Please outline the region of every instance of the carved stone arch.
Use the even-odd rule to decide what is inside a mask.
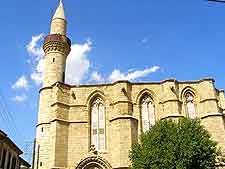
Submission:
[[[141,99],[146,95],[147,95],[151,98],[154,103],[158,102],[158,98],[154,92],[152,90],[145,88],[146,89],[142,89],[137,95],[135,100],[136,102],[136,104],[140,105]]]
[[[185,96],[187,92],[188,94],[188,92],[192,94],[195,98],[195,101],[198,102],[200,101],[200,96],[196,89],[195,89],[192,87],[188,86],[186,87],[181,91],[180,96],[180,100],[183,101],[185,100]]]
[[[102,99],[103,102],[105,102],[105,96],[103,92],[99,90],[96,90],[93,92],[88,96],[86,104],[89,106],[90,106],[93,101],[97,98],[100,97],[98,98]]]
[[[200,97],[197,91],[193,88],[189,86],[185,87],[182,91],[180,95],[180,98],[183,104],[182,105],[182,110],[188,117],[193,119],[197,117],[198,115],[198,102],[200,102]]]
[[[97,147],[95,147],[99,150],[105,150],[106,148],[107,143],[106,142],[106,118],[107,120],[106,111],[105,96],[103,92],[99,90],[96,90],[90,94],[87,100],[88,110],[88,114],[89,132],[89,146],[94,145],[99,144],[98,145]],[[100,139],[100,135],[96,133],[93,135],[94,131],[92,129],[99,131],[101,130],[101,132],[104,131],[104,133],[101,133],[103,137],[104,140],[101,141],[102,145],[97,143],[100,143],[98,142]],[[93,106],[94,107],[98,109],[97,113],[95,112],[96,113],[95,116],[94,115],[92,111]],[[97,126],[99,126],[95,128],[94,129],[92,125],[97,123]],[[97,138],[93,139],[93,137],[91,136],[97,136]],[[99,117],[103,117],[102,121],[101,119],[100,121]],[[100,146],[98,146],[101,145],[105,148],[100,148]],[[93,141],[94,140],[97,142],[93,143]],[[99,124],[104,124],[100,126]],[[94,123],[91,122],[95,121],[94,122]],[[97,114],[97,117],[95,117],[96,116]]]
[[[141,130],[144,132],[148,131],[151,127],[151,126],[155,125],[156,119],[157,121],[156,108],[156,103],[158,103],[158,98],[157,98],[155,93],[152,91],[148,89],[142,89],[138,94],[136,98],[136,102],[138,106],[139,111],[140,125]]]
[[[82,159],[75,169],[112,169],[111,165],[108,162],[108,161],[101,157],[97,155],[93,156],[90,156],[83,159]]]

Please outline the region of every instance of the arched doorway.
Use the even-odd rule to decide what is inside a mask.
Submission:
[[[111,165],[104,159],[101,157],[97,155],[93,155],[93,156],[86,157],[85,159],[81,160],[81,162],[77,165],[76,169],[112,169]]]
[[[98,164],[94,163],[92,163],[88,164],[88,165],[83,168],[85,169],[105,169],[103,167]]]

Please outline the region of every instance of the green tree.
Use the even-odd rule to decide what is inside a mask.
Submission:
[[[176,121],[169,120],[165,120],[157,122],[149,131],[141,135],[140,144],[134,144],[130,153],[130,158],[132,163],[131,168],[134,169],[209,169],[207,168],[214,169],[218,158],[221,154],[217,147],[217,143],[211,139],[209,133],[201,125],[199,120],[194,120],[183,118]]]

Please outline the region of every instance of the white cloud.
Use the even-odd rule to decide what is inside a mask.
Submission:
[[[29,87],[28,82],[25,76],[24,75],[22,76],[12,85],[12,89],[28,89]]]
[[[91,62],[88,57],[88,55],[92,49],[92,43],[89,39],[86,42],[78,44],[71,44],[71,52],[67,58],[66,65],[65,79],[66,83],[73,85],[74,84],[78,85],[83,82],[89,78],[90,81],[101,82],[108,81],[113,82],[119,80],[128,80],[133,81],[146,76],[159,70],[160,68],[159,66],[155,66],[142,70],[129,70],[126,74],[115,68],[108,77],[104,78],[100,73],[95,71],[89,73]],[[30,78],[35,81],[37,85],[41,84],[43,79],[44,63],[44,53],[40,44],[38,43],[43,39],[44,35],[43,33],[32,37],[32,39],[26,47],[28,54],[34,58],[31,61],[31,63],[34,67],[32,72]],[[141,41],[145,43],[149,40],[146,38]]]
[[[87,58],[87,54],[91,51],[92,47],[92,42],[88,39],[85,43],[81,44],[72,44],[71,47],[71,51],[68,57],[67,58],[66,69],[66,73],[65,78],[66,76],[66,82],[69,84],[78,84],[83,80],[85,76],[88,72],[89,71],[90,63],[89,59]],[[33,71],[30,76],[31,79],[34,80],[37,85],[41,84],[43,80],[44,62],[44,52],[39,42],[43,39],[44,35],[42,32],[41,34],[32,37],[32,39],[26,47],[28,54],[34,58],[36,58],[30,62],[34,65]]]
[[[120,70],[116,69],[115,68],[109,77],[110,82],[111,81],[124,80],[128,80],[125,74],[120,72]]]
[[[24,93],[23,95],[18,95],[10,99],[13,101],[18,102],[16,103],[21,103],[25,101],[26,101],[27,97]]]
[[[88,73],[90,65],[90,61],[87,57],[87,55],[92,49],[92,42],[89,40],[88,40],[83,44],[73,44],[71,47],[71,51],[67,59],[66,72],[66,82],[69,84],[79,84],[84,78],[87,73]]]
[[[150,39],[146,37],[142,39],[141,42],[141,43],[146,44],[149,40]]]
[[[44,60],[45,59],[41,58],[36,65],[35,69],[31,74],[31,79],[34,80],[37,85],[40,85],[42,83],[43,79],[44,64]]]
[[[120,70],[116,69],[112,72],[108,79],[113,82],[119,80],[131,80],[129,81],[135,80],[139,78],[145,77],[146,76],[159,70],[161,68],[158,66],[154,66],[143,70],[132,71],[128,73],[122,73]]]
[[[92,72],[91,76],[91,80],[94,81],[99,82],[103,82],[104,80],[104,79],[101,74],[95,71],[96,72]]]
[[[26,47],[28,54],[34,58],[35,59],[30,62],[34,65],[33,71],[30,76],[32,80],[34,80],[37,85],[41,84],[42,83],[44,67],[44,52],[40,44],[38,43],[44,38],[44,34],[42,32],[41,34],[34,36],[33,36],[31,41],[30,41]]]
[[[30,41],[26,47],[27,51],[30,56],[36,56],[37,58],[42,57],[43,57],[44,53],[41,46],[39,45],[38,44],[39,41],[44,38],[44,34],[42,32],[41,34],[34,36],[32,36],[32,40]]]

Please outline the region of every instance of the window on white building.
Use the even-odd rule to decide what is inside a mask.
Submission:
[[[100,98],[96,98],[92,104],[91,109],[91,144],[95,146],[98,151],[105,150],[105,108],[103,102]]]
[[[188,117],[192,119],[196,118],[197,117],[195,105],[194,96],[191,92],[186,92],[185,94],[185,98],[186,112]]]
[[[145,132],[149,130],[151,126],[155,125],[155,112],[153,103],[151,97],[147,95],[148,96],[144,96],[141,100],[141,110],[142,122],[142,126],[143,132]]]

